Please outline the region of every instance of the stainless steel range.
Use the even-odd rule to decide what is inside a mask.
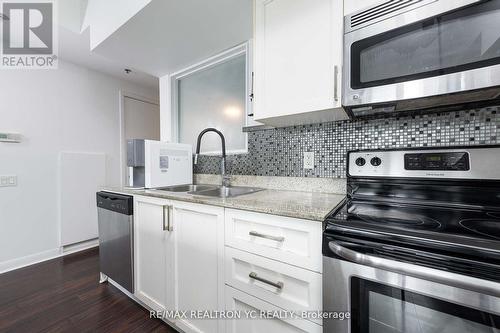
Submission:
[[[351,320],[328,320],[323,323],[327,333],[430,332],[500,332],[500,146],[447,149],[357,151],[348,153],[348,195],[346,201],[326,220],[323,238],[324,272],[324,311],[351,311]]]

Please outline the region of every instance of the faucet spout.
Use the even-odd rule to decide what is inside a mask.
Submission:
[[[200,132],[200,133],[197,139],[197,143],[196,152],[194,159],[195,166],[198,162],[198,157],[200,153],[201,141],[203,136],[208,132],[214,132],[218,134],[221,140],[221,152],[222,150],[221,168],[222,186],[227,186],[226,165],[226,148],[224,135],[218,130],[214,128],[207,128]]]

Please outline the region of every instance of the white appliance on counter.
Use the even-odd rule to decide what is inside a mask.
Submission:
[[[151,140],[137,139],[127,140],[127,165],[129,168],[129,186],[137,188],[156,188],[175,185],[192,184],[193,176],[192,146],[188,144],[172,143]]]

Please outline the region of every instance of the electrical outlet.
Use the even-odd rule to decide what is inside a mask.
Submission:
[[[304,152],[304,169],[314,169],[314,152]]]
[[[0,177],[0,187],[13,187],[17,186],[17,176],[13,175],[3,175],[1,176]]]

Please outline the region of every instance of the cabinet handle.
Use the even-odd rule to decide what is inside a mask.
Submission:
[[[249,97],[251,102],[253,102],[254,96],[254,73],[252,70],[251,77],[251,89]]]
[[[168,231],[173,231],[173,206],[169,206],[168,213],[169,213],[168,218]]]
[[[249,275],[250,278],[256,280],[274,287],[280,290],[283,289],[284,285],[284,283],[282,282],[273,282],[263,278],[259,277],[256,272],[251,272]]]
[[[172,231],[172,215],[171,217],[172,211],[172,206],[164,205],[163,208],[163,226],[162,224],[163,231]]]
[[[283,242],[285,239],[285,237],[280,237],[268,235],[262,234],[258,232],[254,231],[250,231],[249,234],[250,236],[254,236],[257,237],[271,240],[279,242]]]
[[[337,102],[339,100],[338,93],[338,79],[339,69],[337,65],[335,65],[334,68],[334,100]]]

